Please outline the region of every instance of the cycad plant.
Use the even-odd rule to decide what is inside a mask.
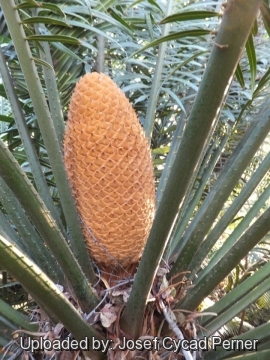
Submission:
[[[102,2],[81,0],[59,1],[1,0],[0,92],[7,106],[0,119],[7,125],[0,135],[0,266],[3,271],[0,306],[0,344],[3,358],[78,357],[120,359],[124,358],[169,359],[269,359],[270,322],[255,327],[250,324],[246,309],[269,291],[269,251],[270,211],[268,207],[270,158],[267,137],[270,129],[268,36],[270,10],[268,0],[191,1],[110,1]],[[22,291],[26,291],[15,307],[12,292]],[[89,72],[78,83],[72,96],[75,84],[82,75]],[[155,177],[151,163],[150,146]]]

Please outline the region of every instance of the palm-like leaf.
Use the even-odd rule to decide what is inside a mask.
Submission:
[[[97,334],[50,283],[50,290],[46,290],[45,274],[40,269],[41,279],[32,284],[37,269],[25,269],[34,260],[53,280],[63,282],[63,273],[83,311],[90,312],[99,300],[87,281],[95,283],[95,275],[86,254],[79,223],[65,174],[61,156],[61,146],[68,102],[75,82],[85,71],[104,70],[120,85],[134,106],[151,142],[156,176],[158,209],[152,231],[139,267],[131,294],[120,323],[123,330],[135,338],[139,336],[148,295],[162,255],[171,268],[167,279],[182,280],[184,271],[190,271],[191,275],[186,274],[184,280],[196,284],[176,306],[193,311],[235,267],[242,266],[241,261],[269,231],[269,212],[266,207],[270,192],[261,182],[267,171],[269,156],[263,161],[265,151],[262,144],[269,130],[269,113],[263,110],[267,97],[269,77],[265,31],[258,19],[258,26],[252,26],[259,6],[267,32],[269,9],[266,1],[254,0],[247,3],[242,0],[229,1],[223,12],[220,26],[221,2],[206,1],[189,4],[169,1],[166,9],[162,2],[109,1],[98,4],[94,1],[42,2],[0,0],[1,5],[10,28],[8,33],[4,20],[0,28],[3,39],[7,39],[2,48],[7,64],[1,68],[6,91],[0,86],[1,95],[8,98],[12,106],[13,116],[5,112],[1,118],[9,127],[0,137],[10,150],[1,145],[1,175],[4,180],[0,197],[2,214],[0,218],[2,251],[0,257],[0,266],[14,274],[55,322],[60,321],[80,340],[84,334],[102,338],[102,334]],[[217,313],[218,317],[208,316],[203,325],[214,333],[225,326],[236,315],[270,289],[265,277],[269,274],[268,265],[258,265],[259,270],[252,276],[237,277],[235,288],[226,295],[227,302],[219,301],[210,310]],[[224,244],[220,240],[240,211],[246,216]],[[259,336],[263,349],[268,340],[263,326],[244,336]],[[226,21],[235,26],[241,16],[246,16],[246,24],[239,26],[233,35],[227,32]],[[25,242],[24,225],[35,233],[33,244]],[[248,207],[247,200],[256,188],[259,200]],[[38,189],[37,194],[21,169],[27,169],[28,177]],[[221,351],[214,357],[210,351],[207,358],[225,358]],[[9,208],[6,192],[11,191],[12,206]],[[244,15],[233,2],[246,6]],[[45,174],[45,181],[39,184],[38,173]],[[66,309],[66,316],[59,316],[62,304]],[[239,49],[244,47],[246,41],[246,53],[241,57]],[[179,295],[187,290],[174,286]],[[67,245],[67,241],[78,260],[78,264]],[[217,167],[225,158],[226,166]],[[0,339],[0,344],[6,345],[6,338]],[[19,316],[14,323],[21,326]],[[254,123],[246,133],[252,118]],[[98,358],[102,354],[90,353]],[[214,38],[215,32],[219,28],[218,36]],[[69,266],[75,271],[70,274]],[[231,15],[229,7],[235,10]],[[24,127],[20,127],[18,117]]]

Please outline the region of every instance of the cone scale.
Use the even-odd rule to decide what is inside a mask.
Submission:
[[[150,149],[142,128],[132,107],[125,95],[109,77],[103,74],[91,73],[82,77],[77,84],[71,98],[64,141],[64,158],[68,176],[81,220],[82,228],[89,254],[101,269],[130,268],[138,263],[144,247],[153,221],[155,204],[154,176]]]

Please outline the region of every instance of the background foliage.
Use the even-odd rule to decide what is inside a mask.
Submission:
[[[69,267],[75,260],[67,245],[68,243],[83,270],[67,280],[72,287],[81,278],[84,285],[87,278],[92,285],[96,284],[94,272],[84,254],[84,246],[77,217],[71,224],[70,205],[72,201],[68,190],[61,178],[61,162],[60,155],[68,104],[75,83],[84,72],[101,71],[109,74],[122,89],[133,105],[151,143],[157,190],[157,207],[162,206],[162,198],[188,123],[212,49],[218,46],[214,40],[224,11],[221,1],[113,1],[99,2],[82,0],[58,1],[15,1],[20,16],[15,20],[18,26],[22,23],[29,48],[24,54],[19,36],[17,40],[6,24],[12,18],[3,2],[0,23],[2,84],[0,84],[1,106],[0,125],[1,139],[8,149],[9,158],[4,160],[4,149],[0,153],[2,168],[0,182],[0,222],[1,236],[9,238],[56,283],[62,284]],[[186,276],[181,299],[176,308],[216,312],[218,316],[202,317],[201,326],[208,329],[208,336],[217,332],[225,337],[239,336],[250,329],[261,342],[259,350],[269,349],[269,323],[259,326],[269,318],[269,285],[266,280],[269,275],[269,229],[265,218],[269,217],[269,84],[269,46],[270,12],[268,0],[260,3],[260,13],[253,26],[213,131],[205,140],[203,150],[176,217],[169,213],[171,230],[162,262],[170,269],[169,275],[183,281],[179,273],[190,271]],[[2,275],[1,298],[9,305],[21,305],[24,313],[33,305],[33,300],[28,301],[29,284],[21,284],[0,260]],[[74,292],[84,313],[89,313],[98,302],[95,292],[83,285]],[[0,346],[6,345],[11,337],[11,331],[22,325],[20,320],[5,319],[6,311],[0,309],[0,327],[9,331],[0,333]],[[72,311],[58,293],[51,288],[52,298],[41,299],[35,294],[34,298],[53,319],[56,314],[50,309],[56,302]],[[212,96],[211,89],[217,85],[223,76],[223,68],[209,84],[210,92],[204,94],[206,99]],[[6,170],[8,162],[15,165],[8,170],[19,182],[11,186]],[[209,352],[209,359],[226,358],[222,352],[215,354]],[[182,296],[192,281],[195,286],[185,297]],[[140,291],[148,295],[147,286],[139,283]],[[60,243],[58,255],[54,249],[56,236]],[[34,88],[31,72],[35,74],[38,92]],[[55,219],[50,235],[44,234]],[[29,204],[23,196],[29,188]],[[51,130],[44,125],[48,116],[52,120],[48,123]],[[51,212],[51,218],[45,219],[47,210]],[[93,335],[87,326],[83,331]],[[40,284],[43,297],[46,290]],[[69,329],[77,338],[81,336]],[[129,306],[135,307],[132,299]],[[30,188],[29,179],[35,189]]]

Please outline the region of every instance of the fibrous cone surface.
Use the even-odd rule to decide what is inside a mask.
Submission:
[[[67,124],[64,141],[64,158],[68,176],[82,222],[83,232],[90,255],[101,268],[129,267],[139,261],[153,221],[155,204],[154,176],[149,145],[135,112],[125,95],[111,79],[106,74],[92,73],[84,75],[77,83],[70,102]]]

